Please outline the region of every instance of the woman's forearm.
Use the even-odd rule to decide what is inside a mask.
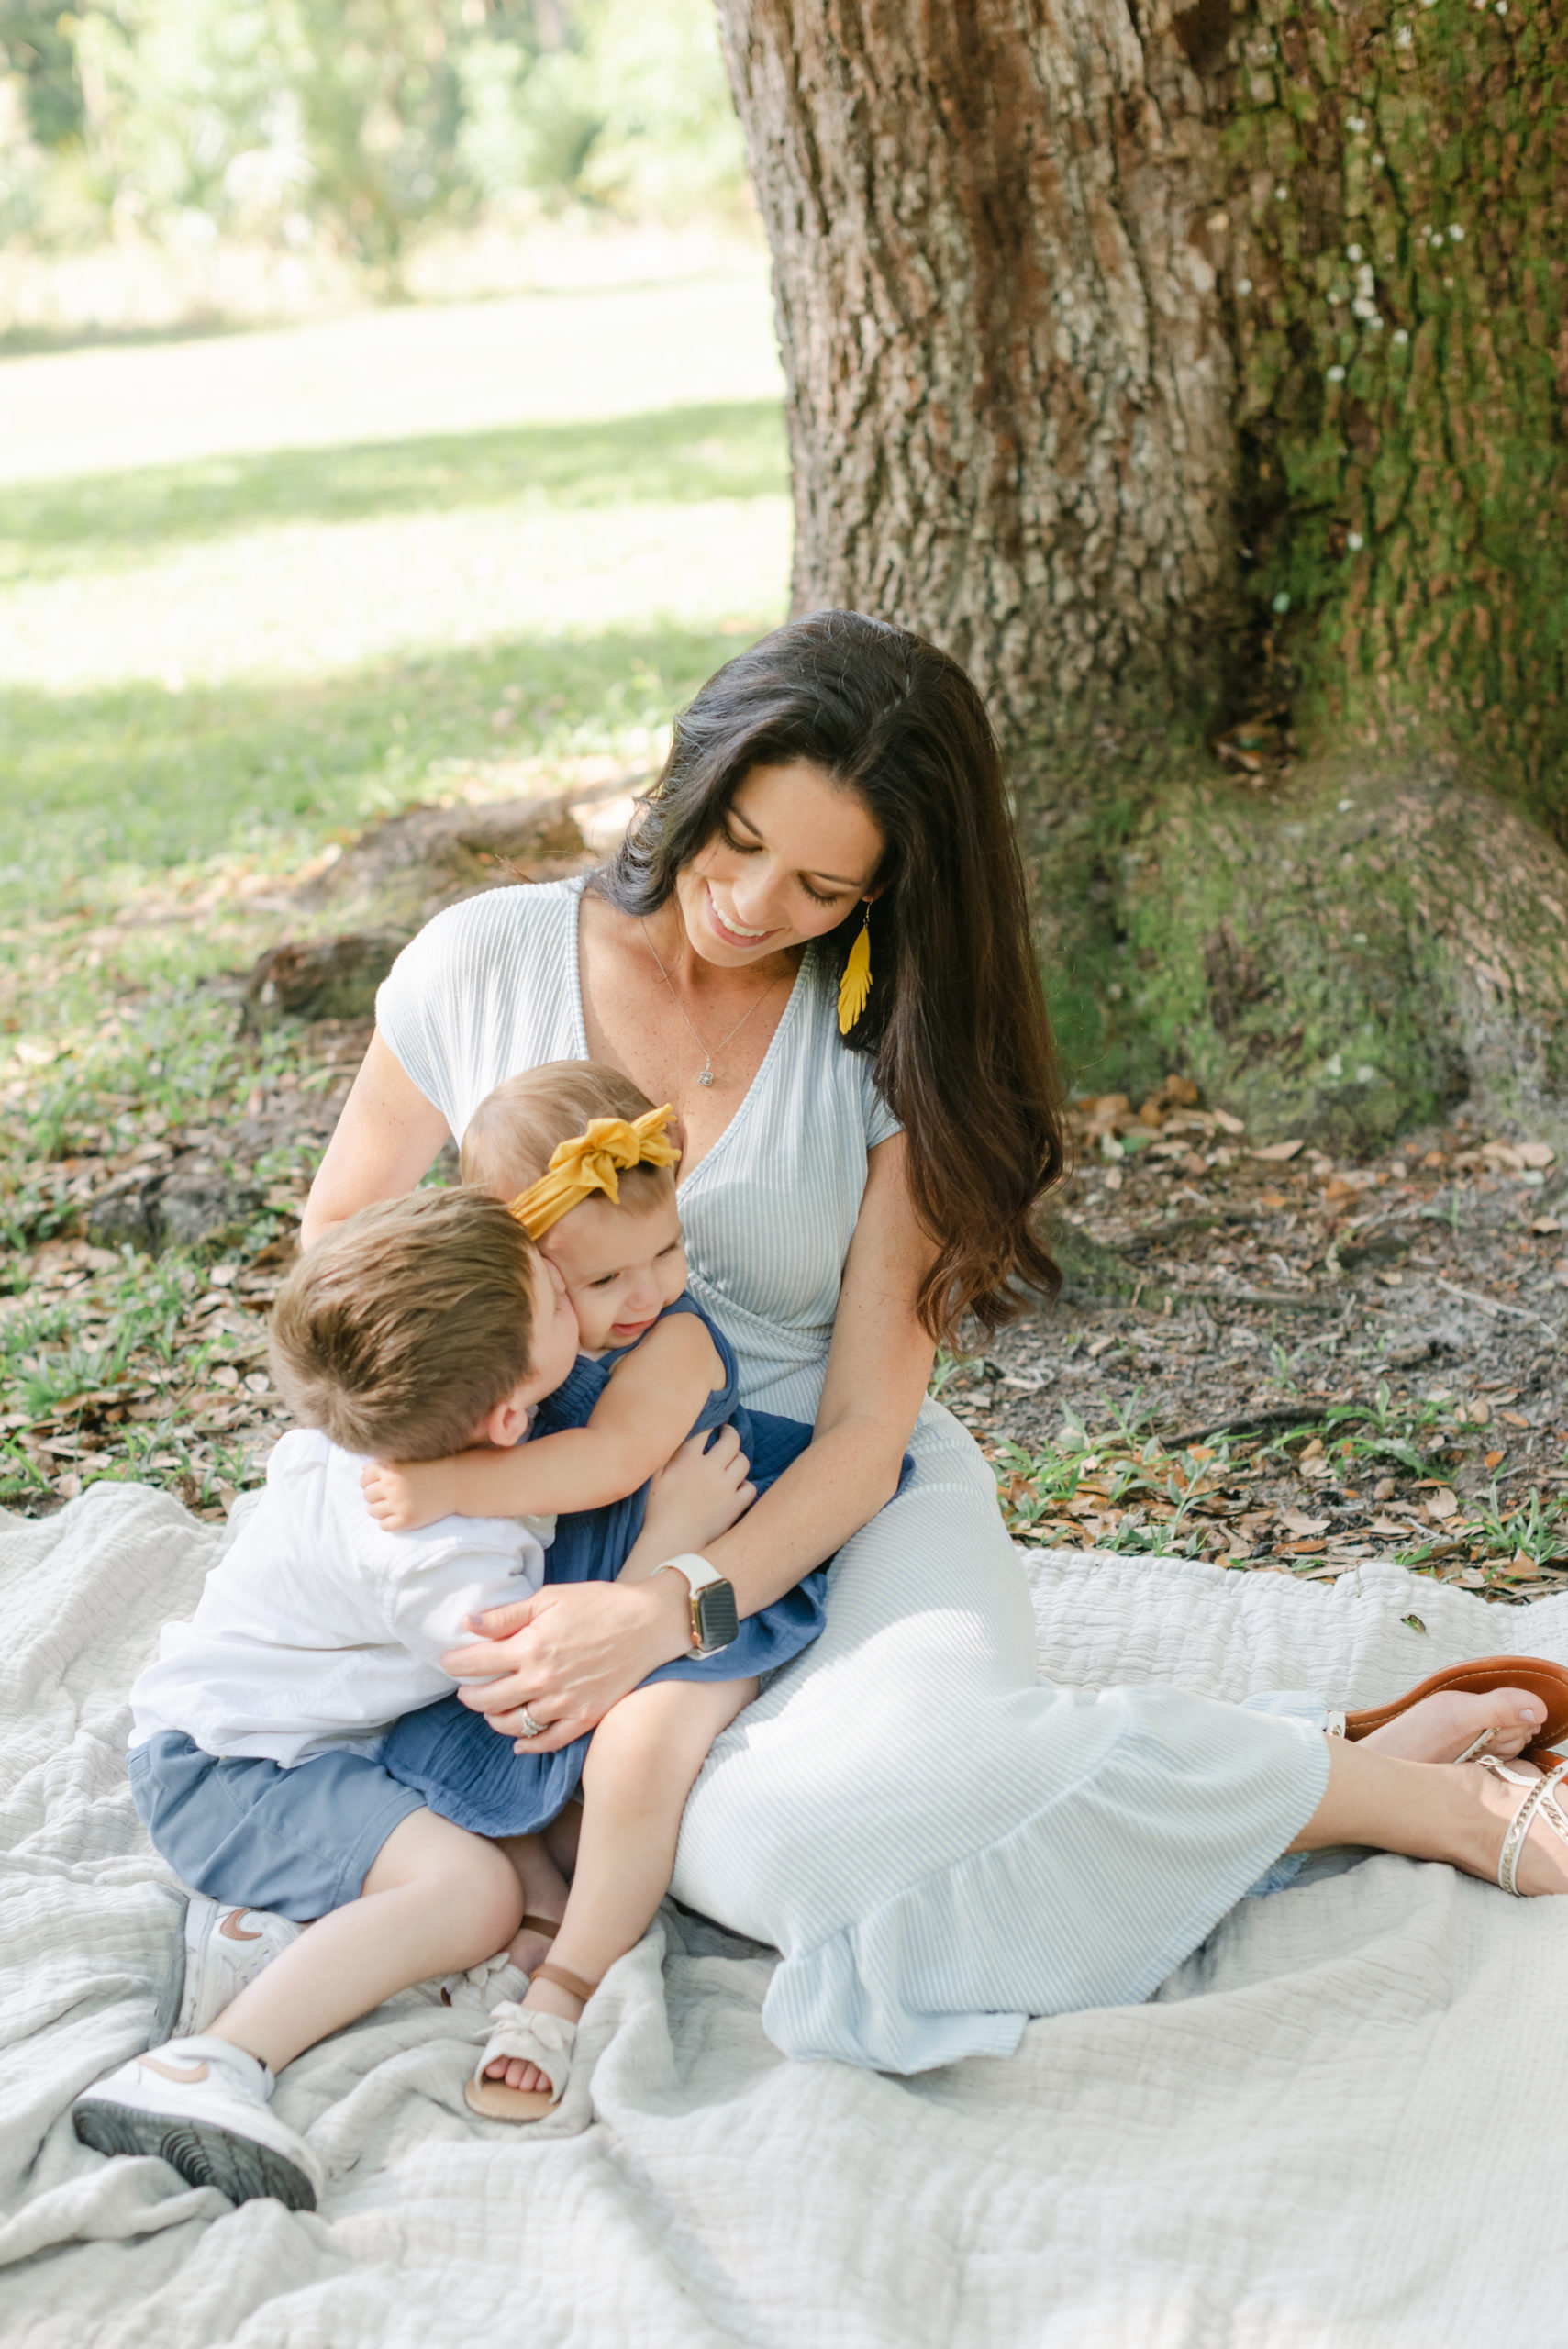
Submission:
[[[891,1498],[896,1490],[906,1439],[895,1439],[884,1420],[851,1417],[818,1433],[807,1449],[730,1531],[706,1545],[703,1553],[733,1585],[740,1615],[750,1616],[780,1598],[806,1575],[828,1558]]]

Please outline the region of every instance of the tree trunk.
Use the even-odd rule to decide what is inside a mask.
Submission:
[[[1557,1119],[1559,1034],[1568,1024],[1568,861],[1547,833],[1496,808],[1498,792],[1537,823],[1568,835],[1568,555],[1562,394],[1568,384],[1568,16],[1543,0],[1202,1],[1173,16],[1162,0],[718,0],[728,53],[773,256],[795,470],[796,609],[847,604],[904,623],[954,651],[981,683],[1013,759],[1054,993],[1082,1072],[1097,1086],[1135,1084],[1179,1052],[1235,1107],[1349,1141],[1378,1138],[1469,1090],[1494,1114]],[[1476,1013],[1478,937],[1505,930],[1509,974]]]

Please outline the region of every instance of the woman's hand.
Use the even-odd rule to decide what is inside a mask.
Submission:
[[[690,1652],[689,1590],[683,1575],[671,1574],[635,1583],[548,1585],[529,1598],[473,1619],[484,1642],[450,1651],[442,1658],[443,1668],[466,1683],[457,1692],[464,1705],[486,1716],[495,1731],[514,1737],[517,1752],[550,1753],[588,1733],[616,1702],[659,1665]],[[542,1733],[528,1738],[520,1715],[526,1708]]]

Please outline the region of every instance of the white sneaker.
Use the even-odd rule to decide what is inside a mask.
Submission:
[[[174,2040],[122,2065],[78,2097],[73,2107],[74,2132],[83,2143],[107,2155],[153,2155],[169,2163],[190,2185],[214,2185],[236,2204],[250,2199],[276,2198],[291,2210],[314,2210],[326,2180],[322,2166],[306,2141],[268,2110],[273,2076],[261,2062],[223,2040],[198,2036]]]
[[[203,1895],[191,1895],[184,1920],[184,1986],[172,2035],[183,2038],[205,2032],[217,2017],[304,1929],[294,1921],[271,1912],[223,1906]]]

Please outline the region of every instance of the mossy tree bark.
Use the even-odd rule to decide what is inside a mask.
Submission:
[[[1349,1141],[1375,1138],[1469,1090],[1495,1112],[1559,1119],[1558,1035],[1568,1024],[1568,547],[1562,403],[1568,367],[1568,14],[1535,0],[718,0],[731,72],[772,249],[795,470],[796,608],[843,603],[895,619],[949,646],[981,681],[1013,759],[1053,985],[1086,1082],[1135,1084],[1178,1051],[1232,1107]],[[1252,773],[1223,768],[1206,747],[1220,736]]]

